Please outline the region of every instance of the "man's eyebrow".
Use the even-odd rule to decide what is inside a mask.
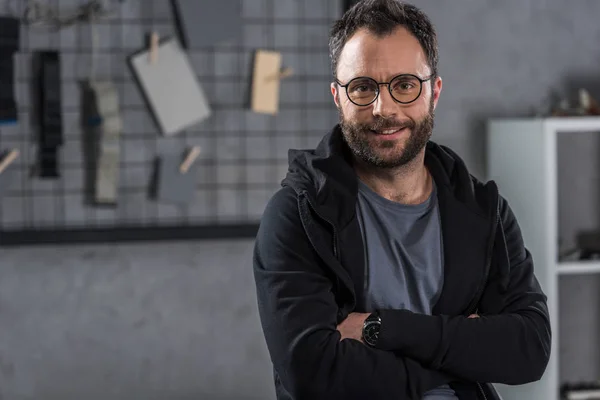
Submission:
[[[344,82],[348,82],[353,79],[358,78],[364,77],[373,79],[379,82],[389,82],[396,77],[403,75],[411,75],[416,76],[422,78],[420,74],[416,72],[412,71],[411,72],[403,71],[404,72],[399,72],[389,75],[387,79],[379,81],[376,79],[371,75],[364,73],[357,73],[353,75],[345,80],[343,80],[338,77],[338,81],[344,83]]]

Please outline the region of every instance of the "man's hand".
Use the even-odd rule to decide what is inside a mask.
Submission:
[[[341,337],[340,341],[344,339],[354,339],[362,342],[362,331],[365,319],[371,314],[367,313],[350,313],[346,319],[342,323],[337,326],[337,330],[341,333]]]
[[[468,318],[469,319],[478,318],[481,317],[477,314],[471,314]]]

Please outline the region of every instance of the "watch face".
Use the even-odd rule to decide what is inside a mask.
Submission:
[[[366,343],[371,346],[375,346],[377,342],[378,337],[380,330],[380,321],[372,321],[366,323],[363,332],[363,338]]]

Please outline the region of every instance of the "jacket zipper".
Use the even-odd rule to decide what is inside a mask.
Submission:
[[[498,221],[500,216],[499,209],[499,201],[497,189],[496,190],[496,212],[495,212],[491,235],[486,258],[485,273],[483,281],[474,298],[474,302],[468,309],[467,315],[472,314],[478,310],[478,303],[487,283],[488,279],[489,272],[491,267],[491,263],[495,238],[497,227]]]
[[[328,219],[319,214],[310,199],[305,192],[300,193],[305,197],[307,202],[309,206],[316,215],[321,219],[331,226],[332,231],[333,249],[334,258],[339,261],[339,258],[337,242],[337,232],[334,224]],[[338,318],[341,323],[340,315],[344,318],[348,315],[343,312],[344,311],[338,310]],[[314,250],[319,254],[319,249],[317,249],[315,245],[311,239],[311,243]],[[301,215],[301,220],[305,230],[306,228],[304,220]]]
[[[477,383],[477,385],[482,397],[482,400],[487,400],[487,396],[486,396],[484,391],[480,383]]]
[[[491,234],[490,243],[488,247],[488,252],[486,260],[486,269],[484,279],[480,288],[475,298],[475,302],[473,305],[474,309],[469,311],[468,315],[478,311],[478,304],[482,293],[487,283],[490,267],[491,269],[491,264],[493,249],[496,234],[497,226],[500,217],[499,206],[499,196],[496,185],[496,190],[495,192],[496,196],[496,210],[492,227],[493,229]],[[475,382],[481,395],[482,400],[487,400],[487,397],[483,388],[479,382]]]

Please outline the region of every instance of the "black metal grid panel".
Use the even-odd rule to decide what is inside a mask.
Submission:
[[[116,16],[95,23],[98,41],[95,53],[96,77],[110,79],[118,86],[123,120],[118,203],[113,209],[94,206],[86,202],[86,163],[82,149],[85,142],[80,122],[82,110],[80,84],[89,77],[92,53],[90,25],[86,23],[64,28],[57,32],[22,25],[20,52],[15,55],[16,89],[19,118],[18,126],[0,127],[0,149],[19,148],[21,156],[12,168],[16,178],[0,201],[1,243],[5,245],[25,243],[185,238],[245,237],[254,235],[264,207],[287,171],[287,149],[313,147],[338,118],[329,93],[330,71],[327,44],[331,23],[342,11],[340,1],[306,0],[243,0],[243,36],[237,41],[200,49],[190,49],[188,54],[213,110],[213,115],[207,120],[171,138],[161,136],[127,65],[127,57],[147,46],[147,35],[155,30],[163,37],[176,35],[172,11],[169,0],[126,0],[116,6]],[[30,175],[36,160],[38,123],[33,107],[32,55],[38,50],[60,50],[64,143],[60,151],[60,179],[46,180]],[[168,153],[181,153],[190,145],[200,145],[203,151],[198,161],[200,172],[194,205],[188,207],[161,204],[148,196],[156,156]],[[248,109],[252,56],[256,49],[276,50],[282,52],[284,65],[294,68],[295,74],[282,82],[280,112],[275,116],[256,114]],[[42,2],[64,11],[86,2],[82,0],[48,0]],[[8,8],[18,16],[22,15],[26,1],[18,1]],[[4,5],[11,0],[0,0],[0,13]]]

